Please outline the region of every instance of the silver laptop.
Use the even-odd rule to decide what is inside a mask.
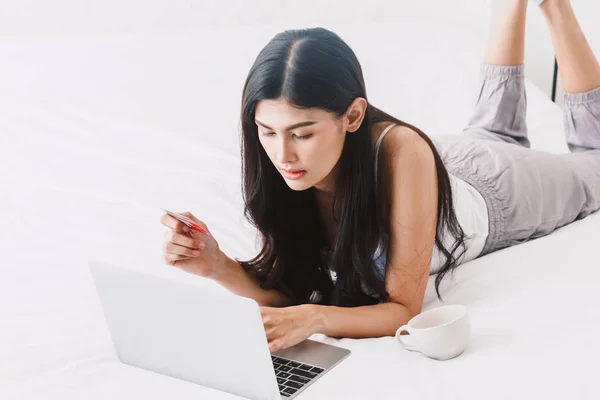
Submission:
[[[294,398],[350,354],[349,350],[315,341],[306,340],[290,348],[270,354],[258,304],[254,300],[236,295],[212,282],[198,286],[135,271],[131,269],[90,260],[89,265],[104,314],[118,357],[123,363],[188,381],[251,399],[266,400]]]

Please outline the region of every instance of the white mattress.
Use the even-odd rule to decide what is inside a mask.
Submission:
[[[206,31],[9,40],[0,43],[0,394],[0,399],[206,399],[231,399],[235,396],[121,364],[116,357],[87,266],[87,260],[96,259],[202,285],[204,280],[168,267],[162,263],[163,226],[159,224],[160,207],[190,211],[205,221],[230,257],[251,257],[255,251],[255,233],[242,218],[238,115],[243,81],[257,53],[281,27],[272,26]],[[474,333],[468,350],[456,359],[440,362],[401,349],[392,337],[356,340],[313,337],[351,349],[352,355],[302,394],[302,399],[427,399],[597,398],[595,369],[587,366],[599,357],[598,264],[597,252],[600,214],[596,213],[546,237],[467,262],[442,288],[447,303],[465,304],[469,309]],[[472,108],[484,44],[482,38],[455,27],[412,23],[327,26],[345,38],[362,61],[370,102],[394,115],[418,126],[431,135],[460,132]],[[530,134],[535,147],[554,152],[565,152],[561,111],[537,89],[528,83]],[[423,310],[438,306],[431,279]]]

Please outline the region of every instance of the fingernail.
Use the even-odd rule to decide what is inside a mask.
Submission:
[[[193,256],[197,256],[201,253],[198,251],[194,250],[193,252],[192,250],[192,254]]]
[[[204,242],[198,242],[197,245],[200,249],[201,250],[202,250],[206,247],[205,246]]]

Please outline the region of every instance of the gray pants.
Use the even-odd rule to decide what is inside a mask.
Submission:
[[[585,93],[565,95],[565,136],[570,153],[554,154],[532,149],[527,135],[526,118],[526,98],[523,66],[496,66],[484,65],[478,101],[468,127],[459,135],[451,135],[432,138],[449,172],[469,183],[481,193],[488,207],[489,221],[489,234],[481,256],[497,250],[534,239],[548,234],[560,227],[587,216],[600,208],[600,88]]]

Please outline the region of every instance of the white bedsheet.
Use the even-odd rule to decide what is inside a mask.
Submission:
[[[51,40],[3,40],[0,44],[0,399],[231,399],[235,396],[121,364],[116,357],[87,266],[87,259],[97,259],[201,285],[212,283],[163,265],[161,251],[164,228],[159,224],[160,207],[190,211],[205,220],[227,254],[233,257],[251,257],[255,251],[255,234],[242,217],[238,115],[243,81],[257,53],[273,35],[288,26],[206,31],[56,38]],[[391,337],[359,340],[313,337],[351,349],[352,355],[302,394],[301,399],[431,399],[596,398],[594,363],[600,354],[598,296],[599,263],[597,255],[600,214],[595,214],[544,237],[467,263],[442,287],[446,302],[468,306],[474,334],[465,354],[443,363],[401,349]],[[472,108],[484,44],[483,39],[455,27],[417,23],[328,26],[348,41],[363,65],[370,102],[432,135],[460,132]],[[528,84],[530,134],[535,147],[554,152],[565,152],[560,109],[532,85]],[[438,306],[431,279],[423,310]]]

